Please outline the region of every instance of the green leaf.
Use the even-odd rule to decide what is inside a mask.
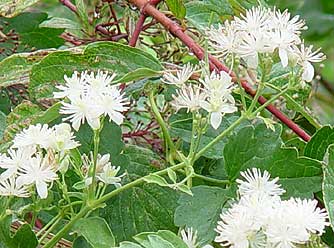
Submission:
[[[144,178],[145,182],[150,183],[156,184],[160,186],[168,186],[168,182],[162,177],[157,175],[152,174],[150,175],[149,175],[145,177]]]
[[[29,75],[33,65],[43,58],[48,52],[44,51],[39,51],[37,52],[11,55],[0,62],[0,87],[4,88],[13,85],[19,84],[23,84],[28,85],[29,81]]]
[[[122,242],[119,247],[120,248],[143,248],[141,247],[150,248],[187,248],[187,246],[182,240],[182,239],[173,233],[167,230],[161,230],[156,233],[150,232],[145,233],[141,233],[133,237],[141,246],[135,243],[131,242]]]
[[[316,159],[320,161],[322,161],[327,150],[328,146],[334,143],[334,128],[329,126],[325,126],[319,130],[313,135],[311,139],[307,144],[304,151],[304,155],[308,157]]]
[[[109,248],[115,246],[115,239],[107,223],[103,218],[97,217],[90,217],[88,218],[84,218],[77,221],[73,229],[76,232],[80,235],[84,237],[89,244],[94,248]]]
[[[34,232],[31,229],[30,225],[26,224],[24,224],[18,229],[14,235],[15,236],[11,236],[10,230],[10,226],[12,222],[12,217],[10,216],[4,216],[0,221],[0,242],[4,243],[5,247],[8,248],[22,248],[20,247],[29,248],[36,248],[38,244],[38,242]]]
[[[82,23],[84,28],[87,30],[89,26],[88,10],[87,9],[84,1],[82,0],[75,0],[75,4],[77,9],[77,13]]]
[[[283,147],[283,143],[280,137],[281,131],[281,126],[276,126],[275,132],[266,128],[265,124],[261,124],[254,127],[252,126],[245,127],[236,134],[230,138],[224,149],[224,166],[230,181],[234,181],[239,175],[240,171],[244,171],[248,168],[256,167],[263,171],[266,170],[270,173],[272,177],[279,177],[283,187],[287,192],[283,195],[290,198],[290,196],[312,198],[314,193],[321,190],[322,168],[320,161],[305,157],[300,157],[296,148],[292,147]]]
[[[220,188],[216,187],[204,186],[197,186],[192,188],[193,196],[191,196],[184,194],[180,197],[175,213],[174,221],[176,226],[182,227],[186,226],[190,228],[191,227],[198,232],[199,241],[201,245],[211,242],[215,238],[216,234],[214,230],[217,225],[218,217],[227,201],[233,197],[230,190]]]
[[[2,112],[0,110],[0,139],[2,139],[4,134],[4,132],[6,128],[6,115]]]
[[[134,71],[140,68],[146,68],[156,72],[162,70],[160,63],[155,58],[139,49],[130,47],[119,43],[107,42],[96,42],[83,47],[77,48],[73,50],[59,51],[53,53],[47,56],[37,64],[33,66],[31,76],[31,82],[29,86],[29,91],[32,98],[40,99],[43,98],[52,98],[53,91],[56,91],[55,85],[64,82],[64,74],[71,76],[74,71],[92,70],[95,71],[99,69],[117,73],[118,77],[116,80],[122,77],[129,72]],[[133,76],[131,80],[136,79]],[[141,74],[139,78],[143,77]]]
[[[117,243],[126,240],[130,240],[135,235],[141,232],[153,231],[157,231],[161,229],[167,229],[173,231],[178,231],[173,222],[173,217],[179,195],[177,192],[166,187],[161,187],[155,184],[150,184],[144,183],[143,185],[134,187],[121,193],[107,202],[107,206],[101,210],[101,216],[107,220],[115,236]],[[128,179],[135,179],[156,171],[160,168],[158,156],[150,150],[134,146],[126,146],[123,152],[128,161],[120,166],[124,170],[128,172]]]
[[[226,15],[232,15],[233,11],[228,1],[226,0],[205,0],[201,1],[190,1],[185,4],[187,11],[186,19],[194,26],[200,30],[204,30],[211,24],[216,24],[221,22],[220,17]]]
[[[10,18],[14,17],[28,7],[38,2],[40,0],[19,0],[15,1],[11,0],[1,0],[0,5],[0,16],[4,16]]]
[[[180,19],[184,19],[184,18],[186,14],[186,8],[184,4],[183,0],[166,0],[166,3],[170,11],[174,14],[176,18]]]
[[[328,154],[328,161],[327,165],[324,170],[323,189],[323,195],[324,203],[328,213],[332,229],[334,230],[334,145],[333,143],[330,147],[329,145],[327,156]]]
[[[190,144],[191,140],[192,130],[192,120],[190,115],[186,114],[182,114],[178,113],[180,114],[176,114],[170,119],[171,131],[172,136],[181,138],[185,142]],[[226,115],[223,119],[222,123],[218,129],[214,129],[210,126],[206,132],[201,138],[199,148],[199,150],[203,148],[215,138],[235,121],[240,117],[233,115]],[[229,137],[225,137],[214,145],[214,146],[206,151],[203,155],[205,157],[215,159],[219,159],[223,157],[223,149]],[[249,125],[249,121],[245,121],[231,133],[232,134],[244,126]]]
[[[142,79],[146,78],[155,77],[161,75],[161,72],[158,72],[154,70],[152,70],[148,68],[139,68],[126,74],[122,77],[115,81],[115,83],[124,83]]]
[[[43,21],[39,26],[39,27],[50,28],[57,28],[73,30],[80,30],[80,25],[72,20],[65,18],[55,17],[51,17],[53,18]]]
[[[25,12],[11,19],[0,18],[0,20],[9,24],[5,26],[3,32],[7,33],[11,30],[18,34],[20,45],[17,50],[24,52],[35,49],[57,48],[64,44],[64,40],[58,36],[63,33],[64,29],[39,27],[40,23],[46,20],[48,15],[46,13],[34,12]]]
[[[74,241],[72,247],[73,248],[92,248],[92,246],[86,241],[84,237],[80,236],[81,237],[77,237]]]

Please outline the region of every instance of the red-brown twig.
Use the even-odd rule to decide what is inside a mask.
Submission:
[[[174,35],[180,39],[198,58],[202,60],[205,54],[204,49],[199,46],[191,37],[184,33],[181,27],[176,23],[167,17],[153,6],[145,0],[131,0],[131,2],[139,8],[141,12],[151,16],[155,19],[167,29]],[[275,116],[280,120],[292,130],[301,138],[306,141],[310,141],[310,136],[302,129],[285,115],[272,105],[268,105],[266,108]],[[213,70],[217,69],[220,71],[230,72],[229,68],[228,68],[215,58],[213,56],[209,56],[210,65],[210,69]],[[246,81],[242,81],[242,86],[250,95],[254,95],[255,92],[252,88]],[[267,100],[261,96],[258,100],[260,104],[264,104]],[[235,77],[235,73],[230,73],[234,81],[239,80]]]
[[[77,11],[77,9],[75,5],[69,0],[59,0],[62,4],[69,8],[71,11],[76,13]]]
[[[143,26],[147,16],[146,15],[144,11],[141,11],[141,13],[136,25],[135,29],[133,33],[129,42],[129,46],[135,47],[138,39],[139,37],[140,32],[143,30]],[[148,4],[155,6],[162,0],[152,0],[148,2],[145,3]]]

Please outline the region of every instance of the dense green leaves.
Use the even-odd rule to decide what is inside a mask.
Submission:
[[[132,242],[122,242],[119,247],[120,248],[143,248],[141,247],[150,248],[158,248],[156,247],[163,248],[187,248],[187,246],[178,236],[171,232],[167,230],[161,230],[157,232],[156,233],[152,232],[141,233],[133,237],[140,245],[137,244]]]
[[[323,195],[324,203],[328,212],[329,217],[331,225],[334,231],[334,144],[328,148],[328,159],[326,168],[324,170],[323,191]]]
[[[201,244],[205,244],[212,241],[216,235],[214,230],[217,224],[217,221],[224,205],[226,204],[227,200],[233,196],[229,190],[216,187],[204,186],[198,186],[192,188],[193,196],[191,196],[184,194],[181,196],[178,202],[178,206],[175,212],[174,222],[177,226],[182,227],[186,226],[198,231],[199,240]]]
[[[38,243],[36,237],[34,233],[31,229],[30,225],[26,224],[23,224],[16,232],[13,236],[11,235],[10,230],[10,226],[12,221],[12,217],[10,216],[4,216],[0,221],[0,248],[2,243],[6,248],[22,248],[20,247],[29,248],[36,248]]]
[[[304,155],[308,157],[309,157],[322,161],[326,152],[327,149],[330,144],[334,144],[334,128],[329,126],[325,126],[316,132],[315,134],[307,144],[304,151]]]
[[[260,168],[262,170],[266,170],[274,177],[280,177],[280,182],[286,190],[286,196],[312,197],[312,193],[322,190],[320,189],[322,173],[321,163],[313,159],[305,157],[299,157],[297,149],[291,147],[285,148],[280,138],[281,130],[280,126],[276,126],[276,131],[274,132],[266,127],[263,123],[254,127],[250,126],[243,128],[235,135],[230,138],[224,148],[224,165],[229,179],[233,181],[238,177],[240,172],[252,167]]]
[[[166,0],[166,3],[170,11],[179,19],[183,19],[185,17],[186,13],[186,8],[183,0]]]
[[[90,218],[85,218],[81,219],[77,222],[76,223],[74,228],[72,229],[79,235],[83,236],[90,245],[94,248],[109,248],[114,246],[115,244],[115,240],[111,231],[108,225],[105,220],[99,217],[88,217]]]
[[[128,78],[130,76],[129,72],[134,71],[134,73],[138,75],[137,69],[142,68],[150,69],[150,72],[154,71],[158,71],[162,69],[160,63],[152,56],[138,49],[117,43],[109,42],[98,42],[88,45],[84,48],[80,48],[70,51],[61,51],[55,52],[47,56],[39,63],[32,67],[31,82],[29,86],[30,96],[37,99],[44,98],[48,98],[52,97],[52,93],[55,89],[55,85],[64,81],[64,74],[70,76],[74,71],[93,70],[101,69],[117,73],[119,79],[126,74]],[[132,81],[138,77],[131,77]],[[142,74],[140,74],[138,78],[142,78]]]

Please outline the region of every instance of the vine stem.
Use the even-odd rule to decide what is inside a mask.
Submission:
[[[93,199],[95,198],[96,182],[96,176],[97,160],[99,147],[100,137],[100,130],[102,129],[102,125],[103,125],[102,123],[100,129],[94,130],[94,141],[93,160],[93,166],[89,176],[92,177],[92,182],[89,188],[89,193],[88,197],[89,199]]]
[[[203,48],[198,45],[189,35],[185,34],[180,26],[154,7],[150,3],[145,0],[129,0],[140,9],[144,13],[151,16],[155,19],[173,34],[177,37],[195,54],[197,58],[201,60],[205,58],[205,54]],[[309,141],[311,137],[307,133],[280,111],[272,105],[268,105],[266,108],[275,116],[292,130],[299,136],[306,141]],[[225,71],[231,75],[234,81],[237,81],[238,79],[234,73],[217,59],[210,55],[209,56],[209,61],[210,69],[213,70]],[[242,79],[241,85],[249,95],[255,96],[256,92],[248,82]],[[260,96],[257,101],[262,105],[267,101],[264,97]]]
[[[195,160],[196,160],[201,156],[209,149],[222,139],[224,137],[228,134],[242,122],[242,121],[247,118],[243,115],[242,114],[239,118],[226,129],[221,133],[207,145],[199,151],[197,152],[195,156]]]
[[[68,222],[57,234],[44,245],[44,248],[53,248],[61,238],[63,238],[71,229],[78,220],[82,218],[86,215],[92,210],[95,209],[108,200],[122,192],[133,187],[145,182],[145,177],[141,177],[119,188],[118,188],[111,192],[98,199],[94,200],[90,202],[81,209],[79,213]],[[153,173],[155,175],[163,175],[168,173],[168,170],[178,170],[183,168],[187,166],[187,164],[183,162],[176,165],[172,166],[160,171]]]
[[[176,149],[172,140],[169,134],[168,129],[163,119],[155,102],[154,96],[154,92],[152,89],[149,94],[149,101],[154,115],[162,131],[164,139],[166,142],[168,146],[168,147],[165,147],[167,155],[168,153],[169,155],[168,150],[170,148],[172,155],[176,152]],[[170,157],[166,156],[167,159],[170,159],[168,158]]]

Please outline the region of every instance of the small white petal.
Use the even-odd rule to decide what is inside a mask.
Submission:
[[[213,112],[211,113],[210,122],[211,124],[214,129],[217,129],[220,125],[222,121],[222,114],[219,112]]]

